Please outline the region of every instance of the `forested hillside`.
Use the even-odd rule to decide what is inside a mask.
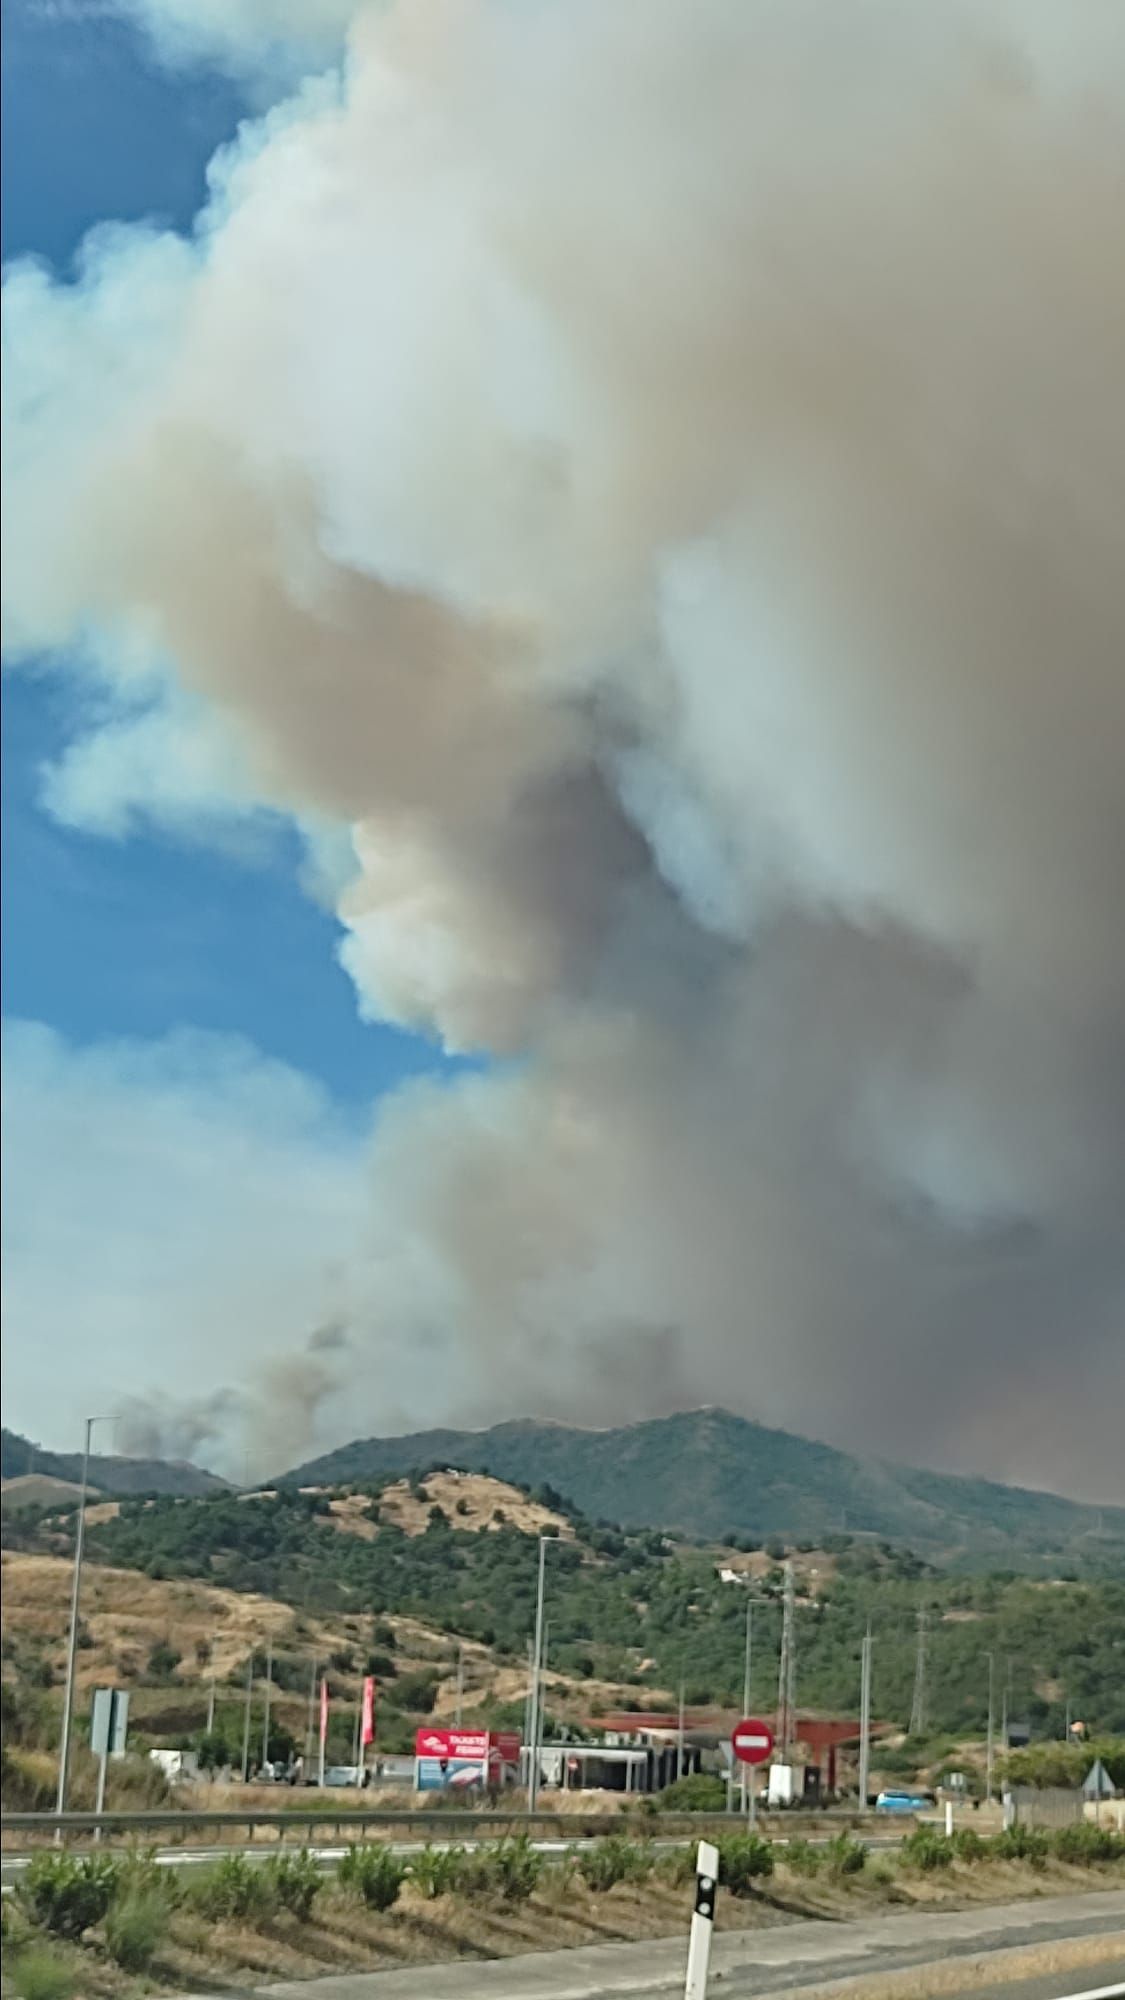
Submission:
[[[839,1530],[885,1537],[947,1562],[983,1567],[1004,1565],[1054,1575],[1061,1564],[1125,1571],[1125,1507],[1094,1509],[1048,1494],[858,1457],[718,1409],[705,1409],[605,1431],[528,1421],[502,1424],[481,1432],[443,1430],[356,1441],[284,1475],[288,1484],[384,1479],[437,1464],[484,1470],[523,1485],[547,1480],[593,1516],[700,1537],[744,1535],[821,1539]]]
[[[860,1638],[869,1619],[874,1633],[874,1708],[880,1717],[904,1727],[910,1713],[917,1611],[928,1609],[928,1727],[949,1737],[983,1730],[987,1699],[987,1653],[993,1652],[1011,1716],[1029,1720],[1038,1735],[1061,1735],[1066,1705],[1096,1731],[1125,1731],[1125,1580],[1043,1582],[1007,1574],[951,1576],[888,1544],[875,1547],[840,1536],[798,1550],[798,1697],[803,1706],[845,1712],[856,1709]],[[95,1509],[86,1544],[92,1560],[143,1570],[151,1577],[199,1578],[302,1608],[407,1615],[490,1647],[499,1658],[522,1663],[534,1616],[536,1539],[497,1509],[486,1530],[461,1526],[456,1509],[435,1504],[424,1480],[414,1480],[418,1533],[401,1525],[401,1493],[371,1488],[344,1502],[325,1491],[123,1502],[116,1510]],[[751,1569],[756,1597],[753,1699],[766,1708],[775,1700],[780,1621],[781,1545],[749,1558],[672,1542],[654,1531],[626,1532],[576,1518],[551,1534],[547,1563],[551,1662],[563,1670],[633,1687],[637,1706],[683,1679],[690,1704],[732,1706],[741,1699],[746,1586],[720,1580],[719,1565],[740,1560]],[[55,1515],[7,1529],[8,1544],[65,1551],[73,1516]],[[540,1504],[557,1506],[558,1494],[540,1488]]]

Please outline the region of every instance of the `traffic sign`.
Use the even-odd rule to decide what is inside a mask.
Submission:
[[[772,1754],[774,1743],[773,1732],[766,1722],[757,1718],[745,1718],[736,1725],[731,1738],[734,1755],[738,1761],[751,1766],[757,1766],[766,1762]]]

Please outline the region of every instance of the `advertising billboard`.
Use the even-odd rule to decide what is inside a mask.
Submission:
[[[415,1734],[415,1786],[420,1791],[481,1788],[496,1789],[519,1778],[520,1737],[515,1731],[478,1731],[422,1727]]]

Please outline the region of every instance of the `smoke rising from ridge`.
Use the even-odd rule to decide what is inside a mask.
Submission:
[[[220,158],[194,242],[138,230],[100,232],[73,287],[21,266],[6,281],[8,637],[18,649],[115,638],[122,681],[156,657],[215,710],[263,802],[350,827],[356,870],[341,895],[342,955],[365,1011],[516,1062],[448,1086],[411,1086],[380,1111],[371,1160],[371,1224],[351,1281],[355,1381],[433,1415],[436,1381],[451,1411],[611,1417],[683,1401],[723,1401],[847,1440],[978,1461],[1059,1481],[1114,1439],[1125,1378],[1125,935],[1119,886],[1125,853],[1125,260],[1125,19],[1114,5],[829,5],[823,0],[501,6],[479,3],[357,7],[342,75],[310,82]]]

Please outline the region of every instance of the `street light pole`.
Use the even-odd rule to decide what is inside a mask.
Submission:
[[[241,1768],[242,1783],[247,1783],[249,1774],[253,1689],[253,1645],[247,1661],[247,1672],[244,1705],[244,1717]]]
[[[541,1708],[541,1681],[543,1661],[545,1590],[545,1565],[547,1538],[541,1535],[538,1539],[538,1578],[530,1711],[529,1748],[528,1803],[529,1811],[534,1812],[537,1807],[540,1773],[539,1749],[542,1723]]]
[[[272,1656],[272,1638],[267,1644],[262,1740],[262,1768],[269,1762],[269,1742],[273,1657]]]
[[[861,1661],[861,1705],[858,1779],[859,1807],[861,1811],[866,1810],[869,1788],[871,1680],[872,1660],[872,1636],[869,1622],[862,1644]]]
[[[988,1705],[986,1755],[986,1803],[991,1804],[993,1800],[994,1724],[994,1683],[995,1661],[994,1653],[990,1651],[987,1655],[988,1663]]]
[[[88,1417],[85,1421],[85,1437],[76,1533],[67,1660],[57,1785],[56,1812],[61,1814],[65,1810],[69,1768],[69,1759],[74,1690],[85,1519],[93,1426],[100,1418]]]

